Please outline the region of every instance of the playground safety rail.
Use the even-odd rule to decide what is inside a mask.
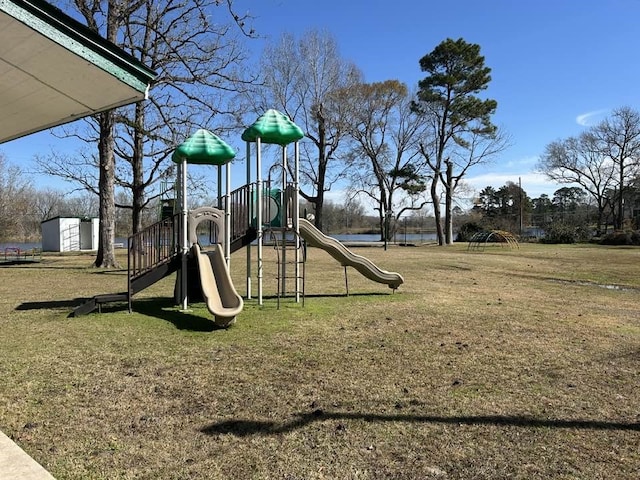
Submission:
[[[240,187],[230,193],[231,213],[231,222],[230,239],[232,243],[246,235],[251,226],[251,216],[254,210],[253,205],[252,193],[254,190],[254,184],[252,183]]]
[[[151,225],[140,231],[128,237],[128,273],[130,280],[137,278],[158,266],[167,262],[179,253],[180,243],[181,223],[179,214],[175,214]]]

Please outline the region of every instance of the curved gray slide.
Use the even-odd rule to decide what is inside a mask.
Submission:
[[[222,246],[218,243],[210,255],[201,251],[199,246],[196,242],[192,247],[192,253],[197,259],[202,293],[208,309],[214,315],[216,326],[227,327],[233,324],[237,316],[243,309],[243,299],[237,292],[232,281],[224,258]]]
[[[323,249],[344,266],[351,266],[368,279],[380,283],[386,284],[391,288],[396,289],[405,281],[399,273],[382,270],[367,258],[354,253],[336,239],[325,235],[306,219],[299,218],[299,228],[300,234],[306,241],[310,245]]]

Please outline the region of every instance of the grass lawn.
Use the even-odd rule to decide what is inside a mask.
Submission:
[[[92,256],[45,256],[40,264],[0,266],[0,429],[60,480],[65,479],[498,479],[640,479],[640,248],[522,244],[518,250],[492,246],[481,252],[468,252],[465,245],[356,249],[384,269],[400,272],[406,281],[396,294],[349,269],[349,296],[345,296],[344,269],[321,249],[308,250],[305,307],[285,298],[276,309],[273,251],[265,247],[265,305],[249,299],[235,326],[216,331],[203,304],[193,304],[190,312],[180,312],[172,303],[173,275],[135,297],[133,315],[120,307],[78,318],[68,317],[75,298],[126,290],[126,272],[91,269]],[[240,294],[244,294],[244,250],[232,256],[232,273]]]

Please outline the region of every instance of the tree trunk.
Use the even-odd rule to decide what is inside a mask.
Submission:
[[[453,242],[453,219],[452,215],[453,207],[453,191],[452,186],[453,166],[451,162],[446,162],[446,177],[447,181],[445,185],[445,244],[450,246]]]
[[[453,244],[453,227],[452,204],[452,198],[450,188],[446,186],[445,191],[445,223],[444,228],[445,244],[449,245]]]
[[[99,154],[99,237],[98,250],[94,266],[104,268],[119,268],[115,255],[113,243],[115,238],[115,156],[114,152],[115,144],[114,136],[115,114],[113,110],[99,114],[99,142],[98,146]],[[107,7],[106,39],[115,43],[117,34],[118,22],[117,6],[110,0]],[[90,15],[85,15],[88,22],[97,31],[94,18]]]
[[[604,214],[605,205],[600,201],[598,201],[598,203],[597,207],[598,211],[596,229],[596,236],[599,237],[603,234],[603,230]]]
[[[115,180],[114,129],[114,111],[107,111],[99,115],[100,135],[98,147],[99,153],[99,239],[97,256],[93,266],[104,268],[119,268],[115,255],[113,243],[115,238],[115,197],[114,188]]]
[[[315,217],[314,224],[318,229],[322,231],[323,229],[324,216],[323,211],[324,194],[324,190],[319,190],[314,198],[314,203]]]
[[[133,178],[132,187],[132,232],[137,234],[142,228],[142,216],[144,205],[144,191],[145,189],[143,176],[144,146],[144,109],[142,103],[138,102],[135,107],[135,126],[132,162],[132,174]]]
[[[326,130],[325,119],[322,113],[322,108],[319,108],[316,116],[318,123],[318,170],[315,201],[314,203],[315,209],[315,227],[322,231],[324,218],[323,211],[327,166],[326,151]]]
[[[384,188],[382,180],[378,176],[378,180],[380,193],[380,200],[379,204],[380,208],[380,213],[382,222],[381,237],[381,241],[390,241],[389,229],[390,231],[390,218],[392,214],[391,209],[387,196],[387,192]]]
[[[439,172],[434,172],[434,175],[431,184],[430,192],[433,205],[434,212],[434,216],[438,243],[441,247],[445,244],[444,240],[445,240],[441,219],[440,201],[437,189],[439,177]]]
[[[620,186],[618,194],[617,203],[617,212],[615,216],[615,230],[622,230],[623,226],[624,211],[624,169],[621,161],[620,168],[620,173],[619,177]]]

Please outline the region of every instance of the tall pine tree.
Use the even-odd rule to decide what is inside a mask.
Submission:
[[[476,95],[488,87],[491,69],[485,65],[479,45],[468,43],[461,38],[457,40],[446,39],[431,52],[420,59],[420,69],[428,75],[418,83],[417,101],[413,105],[413,110],[427,117],[427,122],[431,127],[431,132],[420,144],[420,150],[432,172],[431,193],[436,221],[439,244],[450,244],[453,240],[452,224],[453,196],[460,181],[469,168],[485,161],[506,147],[506,139],[498,133],[497,128],[490,120],[497,107],[497,101],[489,99],[482,99]],[[440,202],[441,188],[445,196],[445,220],[443,229]]]

